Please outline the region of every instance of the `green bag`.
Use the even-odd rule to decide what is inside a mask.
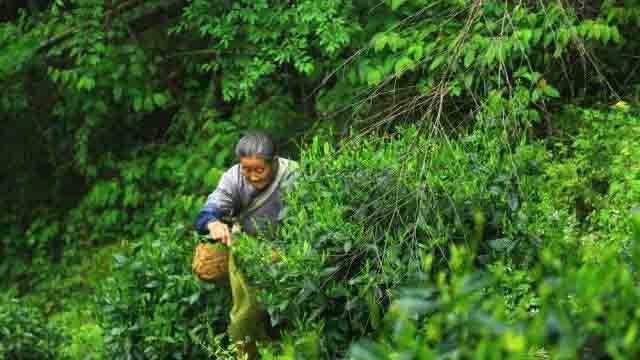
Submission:
[[[267,330],[268,317],[266,312],[258,301],[256,295],[255,289],[250,287],[240,270],[236,267],[233,254],[230,255],[229,262],[229,277],[233,303],[230,315],[230,323],[228,327],[229,335],[234,342],[248,341],[253,342],[268,339]]]

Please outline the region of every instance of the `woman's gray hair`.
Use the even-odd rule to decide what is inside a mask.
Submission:
[[[239,159],[243,157],[259,157],[271,162],[276,158],[276,149],[273,140],[266,134],[262,132],[251,132],[246,134],[241,138],[236,146],[235,151],[237,158]]]

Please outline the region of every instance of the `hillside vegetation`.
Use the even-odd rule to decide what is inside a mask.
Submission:
[[[231,301],[229,289],[199,282],[191,272],[191,255],[199,239],[191,227],[195,216],[224,171],[236,161],[232,150],[245,129],[262,129],[273,135],[283,156],[299,160],[302,175],[295,190],[287,194],[288,210],[278,230],[255,237],[243,236],[233,250],[281,337],[259,346],[262,359],[548,359],[631,359],[639,356],[640,176],[640,1],[338,0],[265,1],[149,0],[11,0],[0,2],[0,114],[5,130],[0,133],[1,189],[0,238],[0,357],[11,359],[233,359],[236,352],[225,333]]]

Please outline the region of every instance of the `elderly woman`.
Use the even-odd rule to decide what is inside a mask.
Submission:
[[[224,172],[215,191],[211,193],[198,215],[195,225],[197,231],[202,234],[210,234],[211,238],[229,246],[233,245],[232,232],[238,228],[252,236],[262,231],[276,226],[284,205],[281,198],[283,193],[293,182],[297,165],[294,161],[277,157],[273,141],[264,133],[251,133],[242,137],[236,147],[236,155],[240,162]],[[255,340],[266,338],[267,317],[257,301],[253,290],[248,285],[236,267],[231,255],[229,262],[229,277],[231,285],[233,304],[230,316],[229,335],[237,343],[240,357],[246,355],[250,358],[256,358]],[[230,228],[230,224],[234,224],[235,229]]]

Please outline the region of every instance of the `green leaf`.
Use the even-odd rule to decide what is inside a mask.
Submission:
[[[464,59],[464,67],[467,68],[472,64],[475,58],[475,50],[473,49],[469,49],[468,51],[467,49]]]
[[[543,30],[539,28],[533,31],[532,39],[532,43],[535,44],[539,43],[543,36]]]
[[[528,117],[532,123],[539,123],[540,121],[540,115],[537,111],[533,110],[529,110],[528,113]]]
[[[508,250],[513,247],[514,244],[512,240],[508,238],[497,238],[499,239],[490,240],[489,242],[489,246],[493,249],[500,252]]]
[[[197,302],[200,296],[200,294],[201,293],[197,292],[189,296],[187,300],[189,304],[193,305],[194,304]]]
[[[323,150],[325,155],[327,155],[331,154],[332,150],[332,149],[330,144],[325,142],[323,145]]]
[[[590,29],[591,30],[590,32],[591,38],[595,39],[596,40],[600,40],[602,32],[601,31],[601,25],[599,24],[593,24]]]
[[[542,88],[544,94],[550,97],[558,98],[560,95],[559,91],[552,86],[548,84]]]
[[[534,102],[538,101],[541,95],[541,91],[539,88],[535,88],[532,92],[531,94],[531,98],[532,102]]]
[[[607,45],[611,37],[611,32],[609,27],[605,26],[602,27],[601,40],[604,45]]]
[[[391,0],[391,9],[394,11],[398,9],[401,5],[407,1],[408,0]]]
[[[135,112],[140,112],[142,109],[143,103],[143,99],[140,97],[136,97],[135,99],[134,97],[133,107]]]
[[[622,42],[622,38],[617,27],[613,26],[611,30],[611,38],[614,43],[619,44]]]
[[[499,43],[496,50],[497,58],[499,62],[500,63],[504,63],[506,59],[508,45],[505,43]]]
[[[373,37],[372,41],[375,52],[380,52],[383,50],[387,43],[387,37],[385,33],[378,33]]]
[[[520,32],[521,39],[528,47],[530,44],[531,40],[533,36],[533,32],[529,29],[525,29]]]
[[[551,31],[552,32],[549,32],[544,36],[543,47],[546,49],[551,43],[554,39],[556,35],[556,33]]]
[[[382,73],[377,69],[375,68],[370,68],[367,73],[367,84],[370,85],[376,85],[380,83],[382,81],[383,77]]]
[[[96,83],[94,79],[89,77],[88,79],[87,77],[87,82],[86,86],[87,90],[92,90],[95,86]]]
[[[357,71],[355,67],[351,67],[347,73],[347,77],[348,81],[352,84],[356,84],[358,82],[358,78]]]
[[[85,89],[89,91],[93,89],[95,86],[95,80],[92,78],[88,76],[82,76],[76,85],[77,90],[85,90]]]
[[[485,63],[487,66],[493,65],[494,62],[497,54],[497,49],[496,44],[492,42],[487,49],[487,50],[484,57]]]
[[[389,56],[384,62],[384,63],[382,66],[382,70],[383,74],[387,75],[391,74],[394,70],[395,60],[395,58],[391,56]]]
[[[431,64],[429,68],[430,71],[433,71],[437,69],[441,64],[445,62],[446,58],[445,55],[438,55]]]
[[[148,97],[144,99],[144,109],[146,112],[150,112],[153,111],[154,107],[154,103],[152,98],[150,97]]]
[[[516,78],[523,78],[528,79],[530,83],[535,84],[540,80],[541,76],[541,74],[537,72],[531,72],[526,68],[523,67],[519,68],[515,75]]]
[[[467,89],[471,89],[471,88],[473,84],[474,75],[471,71],[464,76],[464,84]]]
[[[450,84],[449,89],[450,94],[455,97],[460,95],[462,90],[460,86],[459,81],[455,81]]]
[[[411,70],[415,69],[415,65],[414,61],[410,59],[411,58],[405,56],[398,60],[395,65],[395,71],[396,75],[400,75],[401,74],[406,70]]]
[[[164,94],[160,93],[155,93],[153,96],[153,101],[158,107],[162,107],[166,105],[168,101],[167,97]]]
[[[421,61],[424,54],[424,50],[421,44],[416,44],[409,49],[408,54],[413,54],[413,59],[418,62]]]
[[[586,37],[587,33],[590,29],[590,27],[589,26],[585,24],[581,24],[577,29],[578,34],[582,37]]]
[[[358,76],[360,82],[363,83],[367,83],[367,76],[372,67],[370,66],[368,61],[366,61],[358,65],[359,69]]]
[[[387,352],[385,348],[380,345],[369,340],[362,340],[352,345],[349,352],[350,358],[357,360],[365,359],[370,360],[383,360],[388,359]]]
[[[401,48],[403,48],[406,44],[406,40],[401,37],[400,35],[394,32],[389,32],[386,38],[387,43],[391,49],[392,51],[396,51]]]

